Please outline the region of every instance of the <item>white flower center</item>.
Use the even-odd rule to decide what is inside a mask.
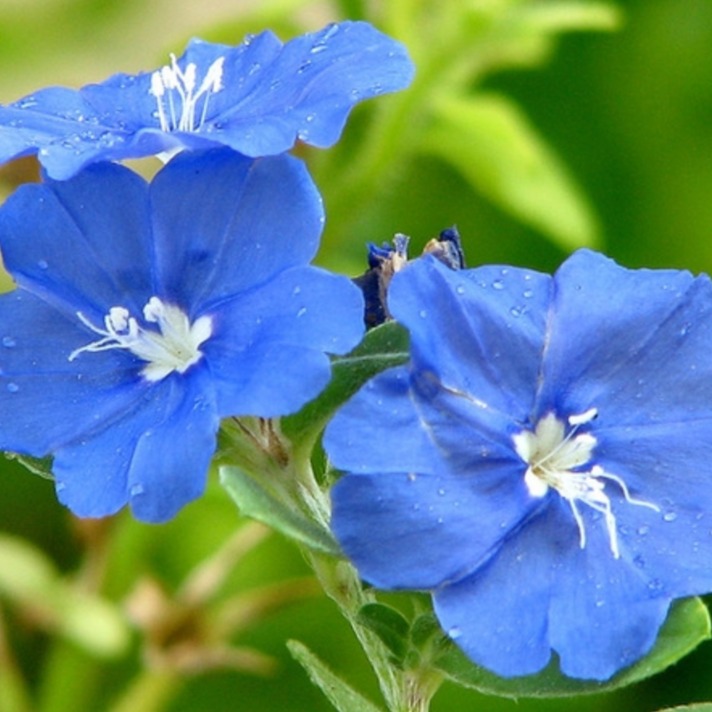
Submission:
[[[179,307],[164,303],[154,295],[142,309],[145,322],[158,325],[158,331],[141,327],[125,307],[113,306],[104,319],[104,329],[92,324],[80,311],[76,314],[83,324],[103,338],[73,351],[68,357],[71,362],[83,352],[96,352],[114,349],[126,349],[148,363],[142,370],[143,377],[150,382],[159,381],[174,371],[182,374],[199,361],[203,355],[199,348],[212,334],[212,319],[208,316],[199,317],[192,325],[187,316]]]
[[[167,132],[177,131],[192,132],[198,131],[205,122],[210,96],[221,90],[224,57],[219,57],[209,67],[200,85],[197,84],[197,65],[189,62],[183,71],[178,65],[175,55],[171,54],[171,63],[152,73],[150,93],[156,98],[158,118],[161,130]],[[201,106],[198,116],[198,106],[200,102]]]
[[[534,431],[522,431],[513,436],[515,451],[529,465],[525,474],[525,484],[533,497],[544,497],[551,486],[569,503],[579,531],[581,549],[586,545],[586,533],[579,507],[582,503],[603,514],[614,559],[620,557],[617,534],[616,521],[606,489],[608,483],[616,484],[629,504],[647,507],[659,513],[660,508],[649,502],[633,498],[621,477],[605,471],[597,464],[586,471],[577,470],[590,462],[597,440],[590,432],[577,433],[579,427],[593,420],[597,414],[597,410],[593,408],[584,413],[567,418],[570,429],[566,435],[564,423],[551,412],[539,420]]]

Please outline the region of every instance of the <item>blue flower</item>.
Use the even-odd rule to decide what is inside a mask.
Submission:
[[[325,447],[335,466],[347,472],[333,489],[333,528],[345,551],[368,581],[381,588],[430,590],[441,625],[473,661],[507,677],[541,671],[555,651],[566,676],[604,680],[649,652],[673,599],[712,591],[712,358],[712,289],[709,279],[680,271],[626,270],[596,253],[580,251],[567,260],[553,277],[518,268],[485,267],[453,272],[429,256],[413,262],[392,279],[389,305],[393,315],[411,331],[411,363],[386,371],[371,381],[334,417],[325,435]]]
[[[100,160],[118,160],[226,145],[250,157],[273,155],[289,150],[298,139],[318,147],[329,147],[338,140],[351,107],[362,100],[406,87],[412,79],[414,69],[404,47],[364,22],[343,22],[283,43],[270,31],[248,38],[237,48],[192,39],[183,55],[157,71],[135,75],[118,74],[99,84],[88,85],[77,91],[58,87],[46,88],[0,109],[0,162],[35,153],[49,175],[56,179],[68,179],[85,165]]]
[[[149,184],[126,168],[110,163],[93,164],[69,181],[22,186],[0,210],[0,250],[18,288],[0,297],[0,449],[38,456],[53,454],[58,498],[79,516],[107,516],[129,503],[138,519],[155,522],[171,518],[179,508],[202,493],[221,417],[236,415],[271,417],[291,413],[319,393],[331,377],[328,353],[342,354],[354,346],[362,336],[362,298],[349,280],[308,265],[318,246],[323,220],[322,202],[302,162],[287,155],[251,160],[224,148],[178,155]]]

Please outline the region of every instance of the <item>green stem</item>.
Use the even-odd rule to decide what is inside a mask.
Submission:
[[[307,549],[305,555],[324,591],[337,605],[351,626],[377,677],[381,691],[390,712],[428,712],[430,701],[443,679],[431,670],[419,675],[417,671],[404,671],[392,664],[390,653],[377,636],[358,622],[358,615],[364,604],[376,602],[376,595],[370,590],[364,589],[357,571],[349,562],[318,553]],[[303,503],[310,508],[312,516],[320,522],[329,522],[329,496],[317,485],[311,465],[303,465],[297,475],[303,492],[308,492],[308,500]]]

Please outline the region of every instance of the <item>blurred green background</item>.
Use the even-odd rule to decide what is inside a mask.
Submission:
[[[320,262],[350,275],[363,271],[365,242],[389,240],[396,231],[411,235],[414,254],[445,226],[458,224],[469,263],[491,262],[524,265],[550,271],[576,246],[591,243],[628,266],[674,267],[712,272],[712,3],[707,0],[619,0],[620,16],[598,5],[580,13],[577,4],[520,0],[405,0],[364,2],[136,0],[0,0],[0,102],[6,103],[47,84],[77,86],[119,72],[154,68],[193,35],[236,44],[246,32],[272,27],[284,38],[336,19],[366,17],[408,44],[420,73],[411,92],[370,102],[356,111],[339,146],[326,152],[300,149],[326,198],[327,226]],[[197,586],[185,578],[244,524],[214,481],[206,496],[161,528],[139,524],[124,513],[106,522],[76,522],[55,501],[51,483],[4,459],[0,472],[0,712],[92,710],[167,710],[319,712],[332,709],[285,651],[284,640],[300,638],[334,668],[376,700],[375,683],[347,625],[304,577],[309,573],[296,548],[274,535],[244,553],[216,562],[204,607],[190,605]],[[707,644],[672,669],[647,682],[615,694],[574,700],[497,700],[446,684],[434,699],[433,710],[643,712],[712,697],[712,644]],[[33,160],[22,160],[0,169],[0,195],[7,195],[17,183],[37,177]],[[251,650],[273,658],[273,666]]]

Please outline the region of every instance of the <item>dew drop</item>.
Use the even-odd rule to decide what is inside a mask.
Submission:
[[[1,341],[3,346],[6,348],[12,348],[16,346],[16,339],[10,336],[4,336]]]
[[[465,289],[463,285],[458,285],[456,288],[456,292],[461,295],[465,293]]]
[[[650,529],[648,525],[642,525],[644,526],[640,526],[637,530],[638,535],[643,536],[644,536],[648,533]]]
[[[647,584],[648,589],[652,591],[658,591],[663,588],[663,584],[659,579],[655,578],[650,580]]]
[[[532,297],[534,293],[533,290],[529,289],[526,289],[523,293],[522,295],[523,297],[528,299]]]
[[[439,496],[445,496],[446,492],[447,491],[443,488],[439,488],[437,492]]]
[[[672,522],[676,520],[678,516],[676,512],[671,511],[667,512],[663,515],[663,520],[667,522]]]
[[[455,640],[461,637],[462,635],[462,631],[460,627],[456,626],[454,626],[447,631],[448,636],[452,639]]]
[[[140,495],[144,493],[144,486],[140,483],[136,483],[131,486],[130,491],[130,496],[133,497]]]
[[[6,388],[8,392],[12,393],[16,393],[19,391],[19,387],[15,382],[11,382],[7,384]]]
[[[299,309],[296,316],[299,318],[303,316],[307,313],[307,308],[305,307],[303,307]]]
[[[301,293],[301,291],[302,291],[300,286],[295,286],[293,290],[292,294],[296,296],[297,295]]]
[[[425,310],[421,310],[419,313],[419,317],[423,319],[425,319],[427,316],[427,311]]]
[[[504,287],[504,283],[500,280],[494,280],[492,283],[492,288],[496,289],[497,290],[502,290]]]
[[[408,472],[407,478],[409,481],[414,482],[417,478],[417,477],[416,473],[411,473],[413,472],[409,473]]]
[[[42,259],[37,262],[38,269],[44,270],[48,269],[48,262]]]
[[[599,599],[595,601],[595,605],[599,608],[604,606],[605,605],[605,601],[601,599]]]
[[[509,309],[510,313],[513,317],[517,318],[521,316],[524,310],[520,307],[515,306]]]

